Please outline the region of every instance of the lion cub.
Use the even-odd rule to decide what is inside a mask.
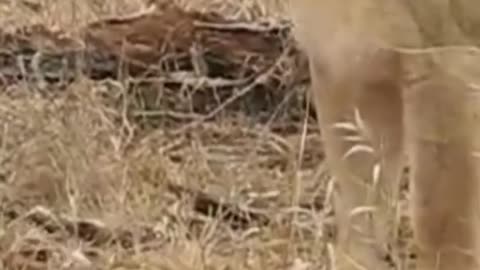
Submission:
[[[480,27],[480,10],[474,1],[404,0],[400,1],[370,0],[292,0],[289,6],[295,27],[295,36],[309,58],[313,97],[326,150],[327,162],[338,188],[335,204],[339,232],[336,245],[336,269],[367,269],[377,270],[390,269],[385,259],[392,239],[399,179],[406,160],[410,170],[412,193],[411,204],[415,241],[418,251],[417,269],[428,270],[480,269],[477,258],[477,217],[478,178],[474,150],[478,142],[478,116],[480,111],[475,88],[480,77],[480,58],[475,50],[459,46],[477,44],[480,34],[474,36]],[[356,129],[344,123],[356,123]]]

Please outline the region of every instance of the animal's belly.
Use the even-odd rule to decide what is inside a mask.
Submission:
[[[295,25],[295,30],[296,36],[302,46],[307,48],[314,44],[318,45],[332,42],[334,43],[346,36],[360,43],[365,42],[371,43],[375,42],[383,46],[403,46],[414,47],[419,46],[420,40],[418,29],[413,18],[401,1],[379,0],[296,0],[291,2],[291,12]]]

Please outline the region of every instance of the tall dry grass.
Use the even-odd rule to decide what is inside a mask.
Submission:
[[[49,98],[37,95],[30,85],[19,84],[0,94],[0,243],[0,259],[3,269],[296,269],[320,269],[328,264],[328,245],[331,209],[329,203],[331,189],[316,156],[304,156],[304,150],[320,146],[317,136],[304,133],[282,136],[271,132],[267,126],[243,125],[236,119],[207,124],[187,133],[171,135],[168,129],[161,128],[144,134],[118,111],[108,106],[102,93],[109,83],[79,79],[62,94]],[[0,26],[9,28],[38,23],[68,31],[74,35],[85,23],[104,16],[124,15],[148,9],[147,3],[139,0],[97,1],[49,0],[0,2]],[[271,220],[268,226],[252,225],[241,230],[235,229],[218,217],[202,216],[192,208],[196,198],[189,193],[176,194],[168,188],[172,183],[194,190],[201,190],[220,201],[227,200],[243,209],[260,212]],[[250,0],[213,1],[177,1],[187,8],[216,9],[228,15],[250,19],[267,18],[282,14],[267,7],[264,2]],[[126,91],[120,83],[115,91]]]

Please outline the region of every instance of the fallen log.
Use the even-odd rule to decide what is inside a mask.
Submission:
[[[0,32],[0,82],[4,85],[25,81],[50,90],[52,85],[66,86],[81,76],[94,80],[112,79],[127,82],[138,90],[132,96],[143,100],[131,102],[136,116],[147,117],[140,112],[163,109],[179,112],[183,115],[201,115],[203,120],[214,119],[222,110],[244,111],[251,116],[260,117],[267,122],[279,104],[284,103],[291,90],[308,80],[306,59],[297,49],[290,33],[291,27],[288,21],[275,23],[239,21],[227,18],[214,12],[204,13],[186,10],[172,4],[167,4],[154,11],[125,17],[104,18],[86,25],[81,32],[81,37],[73,38],[64,32],[51,30],[39,24],[8,33]],[[158,104],[152,104],[153,100],[158,100],[159,88],[166,89],[168,97]],[[302,95],[293,98],[294,107],[304,103]],[[289,119],[302,118],[296,111]],[[179,94],[179,88],[189,90]],[[152,119],[152,114],[146,118]]]

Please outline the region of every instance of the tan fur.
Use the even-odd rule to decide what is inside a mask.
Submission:
[[[309,57],[312,81],[312,92],[326,150],[328,165],[338,185],[338,195],[335,202],[339,232],[336,247],[336,269],[388,269],[384,259],[387,243],[391,242],[398,182],[404,162],[408,162],[413,190],[411,204],[416,243],[419,249],[417,269],[430,270],[478,269],[477,220],[478,175],[474,151],[478,145],[480,104],[474,88],[480,77],[480,53],[463,49],[431,47],[476,44],[479,39],[480,11],[475,1],[461,0],[456,1],[438,0],[292,0],[290,10],[295,24],[296,38]],[[364,141],[352,140],[353,132],[338,124],[346,122],[361,123]],[[368,144],[376,151],[371,152],[354,146]],[[377,180],[374,176],[375,168],[381,169]]]

